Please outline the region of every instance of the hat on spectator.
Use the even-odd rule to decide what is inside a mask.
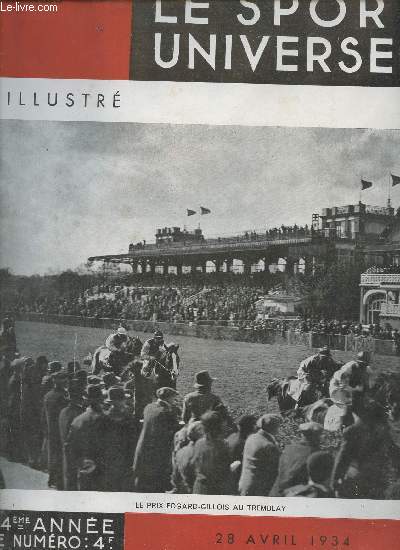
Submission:
[[[62,364],[58,361],[52,361],[48,363],[48,371],[50,374],[54,374],[62,369]]]
[[[166,400],[170,399],[179,395],[179,392],[169,387],[161,387],[163,388],[159,388],[156,392],[156,397],[161,400]]]
[[[324,346],[320,348],[318,352],[319,354],[325,356],[329,356],[331,354],[330,350],[328,346]]]
[[[55,382],[60,382],[65,381],[68,377],[68,373],[64,371],[58,371],[52,377]]]
[[[357,363],[368,364],[370,360],[370,355],[368,351],[362,351],[358,353],[356,358],[357,362]]]
[[[261,429],[267,432],[274,432],[280,425],[282,421],[281,415],[270,413],[264,415],[258,419],[256,425],[258,429]]]
[[[87,389],[87,397],[88,401],[99,401],[103,400],[103,395],[102,390],[99,384],[95,384],[97,385],[89,385]]]
[[[123,401],[126,397],[125,391],[122,387],[114,386],[110,388],[109,388],[107,397],[105,400],[106,403],[112,403],[118,401]]]
[[[101,378],[95,375],[91,375],[87,377],[87,381],[89,385],[100,385],[102,381]]]
[[[83,381],[87,381],[88,377],[87,371],[83,369],[79,369],[75,371],[74,375],[74,379],[76,380]]]
[[[195,380],[194,387],[198,388],[207,386],[211,385],[212,381],[216,379],[211,377],[208,371],[204,370],[195,374]]]
[[[299,425],[299,431],[304,434],[313,434],[317,435],[322,433],[323,429],[323,428],[319,423],[312,421],[308,422],[306,422]]]

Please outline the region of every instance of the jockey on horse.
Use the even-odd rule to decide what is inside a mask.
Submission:
[[[307,358],[302,361],[297,371],[298,382],[297,387],[293,391],[289,393],[293,399],[297,402],[297,407],[299,407],[310,404],[323,397],[328,397],[329,393],[328,389],[329,381],[340,366],[333,358],[329,349],[326,345],[318,351],[318,353]]]
[[[176,390],[176,382],[179,372],[179,360],[177,352],[179,346],[172,344],[168,346],[165,344],[163,334],[160,330],[156,330],[152,338],[148,339],[144,344],[141,351],[141,356],[143,363],[141,373],[145,378],[149,378],[154,377],[155,382],[157,387],[170,387]]]
[[[140,353],[142,344],[139,338],[130,338],[125,327],[119,326],[116,332],[109,335],[106,340],[104,346],[100,346],[93,355],[92,366],[92,374],[98,374],[101,370],[110,371],[119,376],[127,365],[135,359]]]

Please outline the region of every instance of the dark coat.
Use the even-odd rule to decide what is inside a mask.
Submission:
[[[225,441],[222,439],[204,436],[195,443],[193,460],[195,479],[193,487],[193,494],[199,494],[218,495],[229,494],[230,490],[230,460],[228,448]]]
[[[366,424],[361,420],[343,430],[343,440],[335,461],[332,477],[332,486],[338,490],[340,496],[344,498],[362,498],[383,499],[388,480],[388,470],[389,454],[392,443],[388,426],[384,423],[373,426]]]
[[[279,461],[279,470],[277,478],[273,487],[270,493],[270,496],[282,496],[284,490],[297,485],[306,484],[308,480],[307,465],[307,459],[309,455],[318,450],[318,447],[312,446],[306,441],[304,440],[287,445],[283,451]]]
[[[43,405],[46,423],[48,446],[48,459],[49,485],[56,485],[57,489],[62,489],[63,485],[62,448],[59,427],[59,416],[61,411],[68,403],[66,392],[62,389],[54,388],[45,395]]]
[[[76,464],[70,460],[65,451],[65,447],[72,422],[78,416],[83,413],[84,409],[83,406],[75,402],[71,402],[60,412],[59,419],[59,425],[60,435],[63,453],[63,467],[64,489],[67,490],[78,490],[77,479],[77,471]]]
[[[244,447],[242,471],[239,483],[239,491],[241,495],[254,496],[268,496],[278,474],[278,470],[280,451],[274,438],[269,434],[260,428],[256,433],[250,435],[247,439]]]
[[[77,481],[79,490],[95,490],[99,491],[103,490],[104,482],[102,467],[103,456],[102,453],[102,441],[103,413],[95,410],[91,406],[88,409],[73,420],[64,447],[66,456],[71,468],[75,468],[78,473],[78,479]],[[93,467],[87,468],[84,461],[91,461]]]
[[[198,388],[198,389],[186,395],[184,398],[182,416],[184,422],[186,423],[191,419],[196,420],[200,420],[201,416],[206,412],[215,410],[217,406],[222,404],[221,399],[207,388]]]
[[[232,486],[232,490],[236,495],[238,491],[238,486],[242,470],[243,455],[244,447],[247,437],[245,437],[239,432],[234,432],[227,437],[226,441],[228,448],[231,463],[238,461],[241,463],[231,474]]]
[[[102,467],[104,478],[104,491],[127,491],[132,488],[131,473],[131,468],[138,437],[138,427],[135,419],[129,412],[123,413],[117,413],[111,408],[105,415],[102,420],[102,427],[101,427],[103,451],[102,462]]]
[[[164,401],[159,400],[146,406],[144,412],[143,427],[137,445],[133,466],[133,471],[135,479],[135,487],[138,492],[164,492],[170,488],[170,479],[172,468],[172,460],[173,440],[174,434],[179,427],[178,419],[175,411]]]
[[[181,448],[176,452],[173,467],[171,481],[173,488],[173,493],[184,494],[188,494],[192,493],[195,476],[194,471],[194,466],[193,462],[195,441],[190,441],[187,445]]]

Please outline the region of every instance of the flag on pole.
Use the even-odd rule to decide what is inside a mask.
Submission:
[[[196,211],[195,211],[191,209],[187,209],[187,216],[191,216],[196,214]]]
[[[200,206],[201,211],[201,215],[211,214],[211,210],[202,206]]]
[[[372,187],[374,183],[361,179],[361,190],[365,190]]]
[[[396,186],[396,185],[400,184],[400,176],[399,176],[392,174],[391,173],[392,181],[392,186]]]

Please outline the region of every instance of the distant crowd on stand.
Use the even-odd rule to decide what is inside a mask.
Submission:
[[[125,382],[111,370],[94,375],[89,372],[91,359],[84,359],[82,366],[75,359],[65,366],[42,355],[35,359],[18,356],[13,323],[6,318],[0,338],[3,362],[0,372],[0,417],[2,452],[11,460],[26,463],[35,468],[44,467],[49,473],[49,487],[61,490],[127,491],[208,494],[233,494],[253,496],[283,496],[363,498],[400,498],[400,441],[393,440],[393,434],[399,433],[400,410],[392,407],[390,422],[384,408],[376,403],[365,400],[362,386],[353,387],[358,399],[338,388],[337,405],[343,405],[343,422],[338,429],[340,444],[336,454],[322,448],[324,426],[311,420],[301,423],[293,440],[283,448],[279,442],[284,420],[279,414],[267,413],[259,417],[246,414],[234,422],[223,397],[213,392],[213,379],[207,370],[196,372],[193,391],[182,397],[171,387],[159,387],[141,415],[136,411],[134,394],[135,378]],[[307,378],[321,363],[321,357],[329,357],[329,350],[325,350],[303,361],[299,369]],[[342,371],[346,376],[346,384],[352,384],[349,372],[366,365],[364,354],[358,363],[354,361]],[[128,336],[125,329],[117,330],[119,341]],[[390,463],[395,470],[395,479],[388,474]],[[158,332],[152,338],[163,342],[162,334]],[[351,398],[342,402],[341,394]],[[150,340],[143,347],[154,345]]]

